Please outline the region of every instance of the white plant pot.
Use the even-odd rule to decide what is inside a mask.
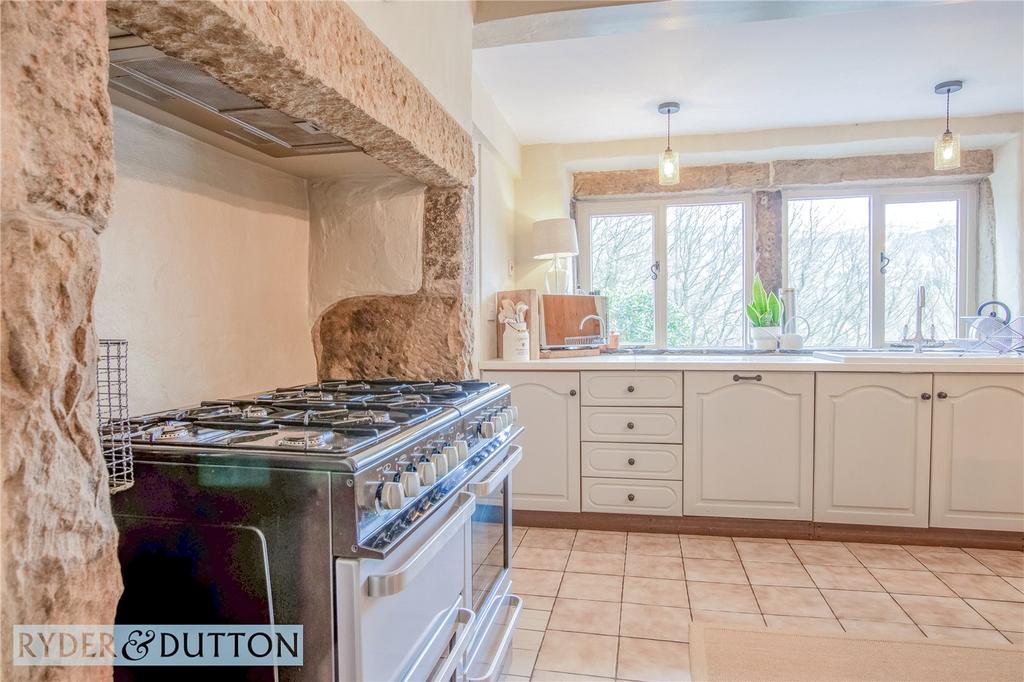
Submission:
[[[780,328],[776,326],[774,327],[751,327],[751,339],[756,350],[773,350],[777,349],[780,335]]]

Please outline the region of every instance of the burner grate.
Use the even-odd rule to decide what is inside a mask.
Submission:
[[[127,340],[101,339],[98,346],[97,377],[98,429],[102,452],[108,470],[108,487],[111,495],[129,488],[134,484],[134,474],[127,394]]]

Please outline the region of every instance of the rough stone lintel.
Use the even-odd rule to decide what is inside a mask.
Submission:
[[[760,274],[765,289],[769,291],[778,290],[782,285],[782,232],[783,216],[782,191],[754,191],[753,204],[755,239],[755,271]]]
[[[708,190],[749,189],[769,186],[769,163],[742,163],[710,166],[683,167],[680,171],[680,183],[672,186],[659,185],[657,168],[610,171],[590,171],[573,173],[573,196],[580,197],[645,195]]]
[[[240,92],[291,115],[310,120],[361,147],[368,155],[431,187],[457,187],[468,185],[475,170],[470,136],[344,2],[291,2],[280,0],[241,3],[234,0],[192,0],[188,2],[111,0],[106,3],[111,23],[136,34],[167,54],[191,62]]]

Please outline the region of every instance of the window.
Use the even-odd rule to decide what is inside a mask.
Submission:
[[[851,190],[840,193],[789,193],[786,200],[785,285],[796,289],[797,314],[807,319],[811,330],[805,345],[816,347],[880,347],[903,340],[906,331],[914,332],[917,287],[925,286],[926,298],[923,333],[940,340],[958,337],[958,319],[973,298],[970,289],[970,243],[973,233],[969,219],[971,194],[966,188],[940,188]]]
[[[742,347],[745,342],[744,294],[751,278],[749,263],[748,198],[621,202],[581,202],[577,210],[581,244],[580,277],[582,287],[608,296],[610,328],[619,331],[623,343],[678,347]]]

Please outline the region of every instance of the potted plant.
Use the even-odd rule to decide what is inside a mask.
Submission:
[[[747,316],[751,324],[751,336],[756,350],[773,350],[777,348],[780,331],[780,325],[782,313],[782,304],[774,292],[767,293],[762,283],[759,274],[755,274],[755,278],[752,290],[752,301],[746,308]]]

